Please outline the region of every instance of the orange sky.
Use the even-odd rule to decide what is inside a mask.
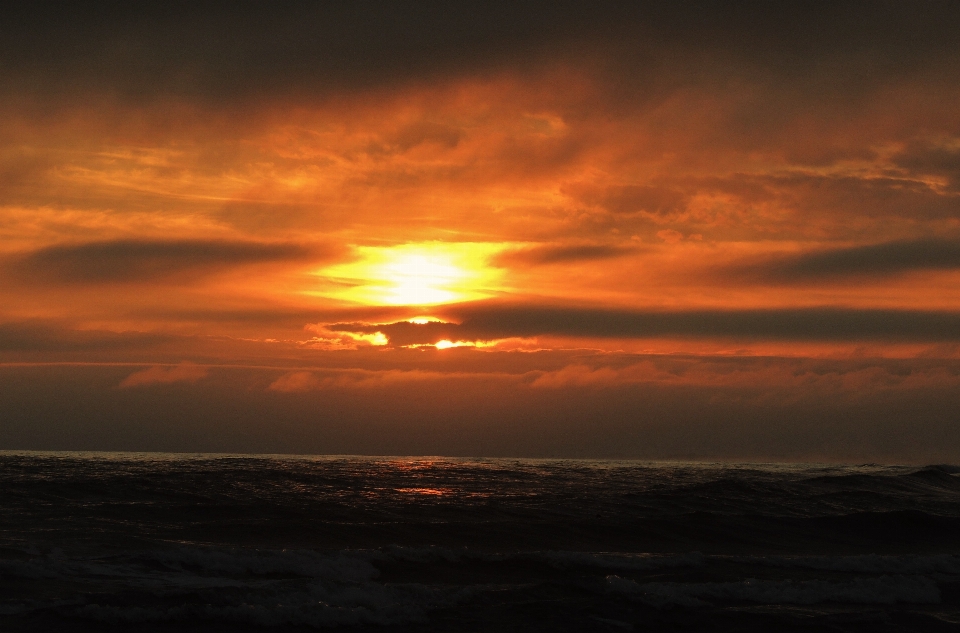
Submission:
[[[654,4],[609,13],[505,6],[474,14],[385,9],[376,15],[295,5],[273,12],[177,16],[128,10],[95,17],[27,15],[7,32],[0,106],[0,370],[17,389],[0,398],[0,408],[24,421],[0,431],[0,448],[89,448],[684,457],[922,460],[960,455],[955,413],[960,387],[960,54],[952,32],[959,12],[943,7],[880,6],[865,15],[854,4],[697,10]],[[131,430],[118,420],[142,418],[148,405],[207,425],[188,437],[171,422]],[[209,412],[237,392],[265,417],[243,421]],[[93,404],[74,399],[53,411],[37,404],[73,389],[99,394]],[[783,430],[767,432],[759,420],[786,415]],[[566,401],[561,415],[543,400]],[[81,420],[60,431],[63,415]]]

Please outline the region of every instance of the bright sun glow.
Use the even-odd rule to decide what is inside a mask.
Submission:
[[[422,325],[433,322],[442,322],[439,318],[433,317],[420,316],[408,319],[407,322],[415,324]]]
[[[489,257],[503,248],[501,244],[427,242],[388,247],[357,247],[360,257],[358,261],[326,268],[316,273],[332,283],[333,290],[315,293],[367,304],[384,305],[431,305],[479,299],[490,296],[500,275],[499,270],[486,265]]]

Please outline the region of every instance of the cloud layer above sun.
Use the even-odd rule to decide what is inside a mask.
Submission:
[[[365,452],[469,452],[571,454],[670,456],[842,456],[818,434],[843,421],[847,454],[896,460],[907,427],[933,439],[959,403],[953,384],[960,369],[960,63],[960,10],[950,4],[846,3],[638,3],[574,7],[520,2],[469,8],[444,4],[344,6],[291,3],[238,8],[26,8],[0,27],[0,368],[23,386],[0,398],[0,418],[17,411],[23,424],[0,432],[0,447],[76,447],[81,431],[57,441],[58,415],[89,421],[90,437],[124,438],[111,448],[172,447],[180,430],[93,432],[168,409],[206,429],[182,447]],[[264,419],[230,440],[230,388]],[[728,437],[702,420],[714,410],[718,420],[790,418],[790,429],[733,424]],[[63,411],[38,406],[47,393],[96,393],[99,406],[77,395]],[[875,401],[924,403],[908,422],[900,408],[867,406],[857,393],[877,395]],[[474,417],[471,445],[436,429]],[[950,444],[931,440],[902,453],[921,460]],[[359,430],[326,432],[334,409]],[[655,439],[667,421],[692,443]],[[480,412],[514,423],[482,428]],[[394,440],[370,441],[373,427]]]

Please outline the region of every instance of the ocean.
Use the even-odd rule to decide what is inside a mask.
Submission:
[[[960,631],[960,468],[949,466],[664,463],[658,462],[397,457],[189,455],[177,454],[4,452],[0,456],[0,631],[86,632],[305,631],[334,628],[347,631]]]

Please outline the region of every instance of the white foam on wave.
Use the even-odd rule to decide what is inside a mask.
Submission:
[[[745,601],[766,604],[814,604],[824,602],[836,602],[860,604],[893,604],[898,603],[931,604],[939,603],[941,596],[937,584],[931,579],[921,576],[907,576],[901,575],[857,578],[844,582],[832,582],[817,580],[794,581],[790,580],[775,581],[750,579],[738,582],[678,583],[641,583],[614,575],[606,577],[607,589],[612,592],[631,595],[642,602],[660,608],[679,606],[702,606],[708,604],[705,600]]]

